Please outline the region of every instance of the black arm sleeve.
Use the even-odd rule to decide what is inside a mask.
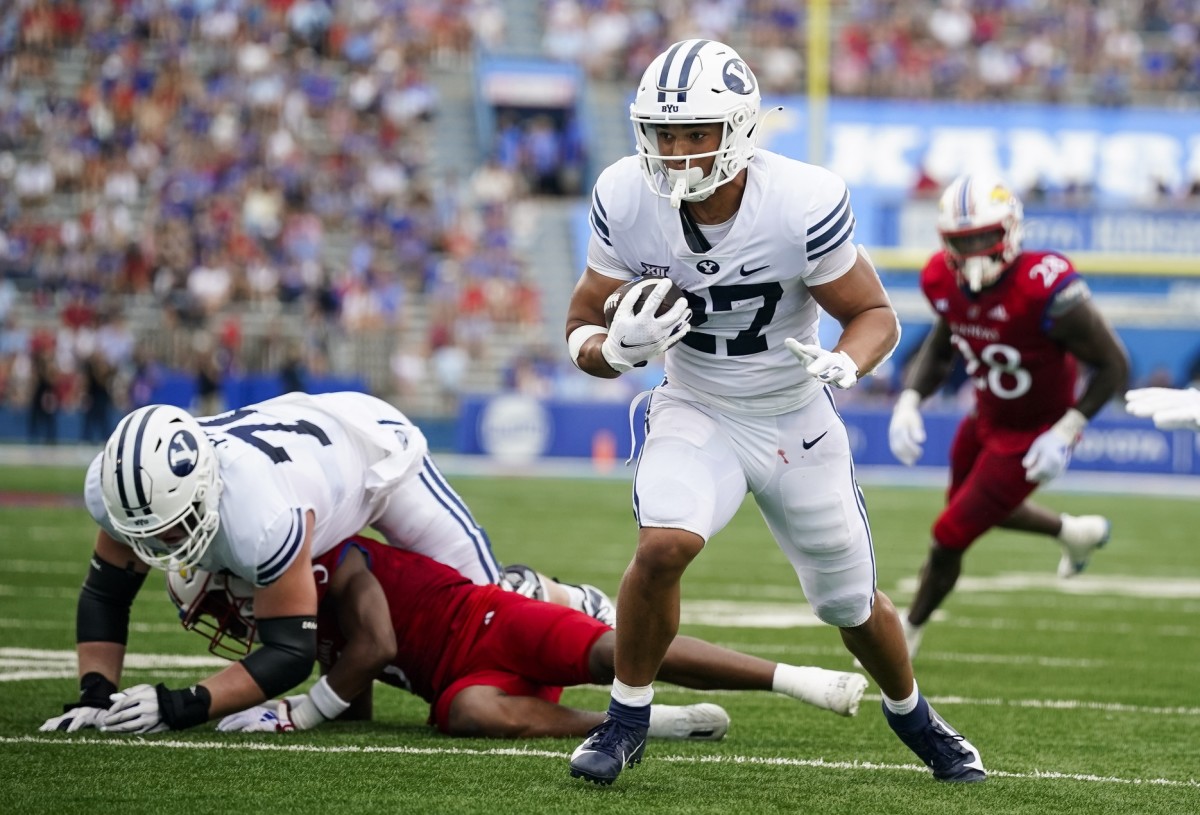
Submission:
[[[241,663],[268,698],[284,693],[305,681],[311,673],[316,657],[316,616],[296,616],[258,620],[257,631],[263,645],[243,659]]]
[[[89,570],[81,591],[77,606],[76,642],[111,642],[123,645],[127,643],[130,608],[146,577],[146,573],[138,573],[132,567],[122,568],[111,564],[93,555],[90,561]]]

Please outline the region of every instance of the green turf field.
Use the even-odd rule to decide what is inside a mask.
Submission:
[[[921,686],[943,714],[979,747],[992,776],[986,784],[957,787],[936,784],[886,727],[873,686],[857,719],[845,719],[766,693],[701,694],[661,685],[657,699],[677,703],[706,699],[726,706],[734,723],[721,743],[652,742],[643,762],[607,789],[569,778],[565,761],[575,739],[508,743],[444,738],[424,726],[425,704],[388,687],[376,690],[376,723],[335,724],[292,736],[223,736],[210,728],[138,738],[37,733],[37,727],[76,694],[73,657],[75,599],[95,532],[81,505],[28,500],[34,492],[79,493],[83,473],[73,470],[0,468],[0,804],[5,812],[154,813],[342,812],[353,813],[822,813],[923,815],[989,813],[1200,813],[1200,553],[1200,500],[1050,494],[1043,502],[1074,513],[1106,512],[1114,522],[1114,538],[1082,577],[1064,586],[1053,580],[1058,548],[1044,540],[1003,533],[987,535],[967,558],[963,584],[947,603],[944,620],[929,626],[916,667]],[[850,662],[833,628],[806,625],[806,608],[791,571],[750,503],[689,570],[684,582],[684,632],[773,659],[848,670]],[[488,530],[501,560],[527,562],[564,579],[592,582],[614,594],[634,541],[627,483],[610,480],[451,478]],[[903,606],[910,594],[940,495],[936,490],[868,487],[881,587]],[[181,687],[213,670],[191,658],[208,657],[200,638],[179,629],[159,576],[152,576],[134,607],[130,664],[123,684],[163,681]],[[564,703],[599,708],[606,704],[606,688],[567,689]]]

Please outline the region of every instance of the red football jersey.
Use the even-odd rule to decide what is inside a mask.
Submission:
[[[1075,401],[1077,363],[1073,356],[1046,335],[1056,317],[1070,304],[1087,296],[1087,287],[1067,259],[1052,252],[1023,252],[994,285],[974,294],[960,284],[954,270],[949,267],[941,251],[931,258],[921,273],[921,288],[936,313],[948,323],[954,344],[976,386],[976,403],[981,429],[1024,430],[1044,428],[1058,419]]]
[[[329,578],[336,570],[349,547],[356,547],[366,555],[372,572],[388,597],[391,617],[397,640],[398,657],[380,678],[433,702],[448,683],[456,679],[449,672],[461,650],[474,642],[485,615],[471,613],[473,609],[485,605],[495,592],[504,591],[498,586],[478,586],[453,569],[421,555],[364,538],[352,538],[312,561],[320,600],[324,600]],[[318,618],[318,658],[328,664],[345,645],[331,604],[321,602]]]

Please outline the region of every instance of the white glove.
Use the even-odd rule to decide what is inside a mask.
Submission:
[[[905,465],[911,466],[921,457],[926,436],[923,421],[919,409],[921,398],[919,393],[913,389],[906,389],[899,396],[893,411],[888,430],[889,446],[894,457]]]
[[[227,715],[218,722],[217,730],[221,732],[266,732],[279,733],[290,732],[295,729],[287,714],[287,708],[284,702],[255,706],[237,713]]]
[[[111,695],[113,704],[100,721],[100,729],[104,732],[143,734],[161,732],[169,729],[162,718],[156,688],[148,684],[141,684]]]
[[[690,329],[691,311],[685,298],[680,298],[663,316],[655,316],[658,308],[671,287],[671,280],[648,280],[628,292],[616,310],[601,349],[605,361],[615,370],[621,373],[643,366],[651,359],[663,353],[683,338]],[[633,309],[645,287],[653,287],[641,309],[635,314]]]
[[[97,728],[108,711],[103,708],[80,706],[72,709],[59,716],[49,719],[39,728],[39,732],[49,732],[58,731],[72,733],[85,728]]]
[[[805,345],[792,338],[787,338],[784,345],[803,364],[810,375],[824,383],[832,385],[840,389],[848,389],[854,386],[858,380],[858,369],[856,363],[844,351],[832,352],[823,349],[816,345]]]
[[[1072,408],[1067,411],[1062,418],[1046,431],[1037,437],[1022,460],[1022,466],[1026,468],[1026,479],[1031,482],[1043,484],[1059,476],[1067,468],[1073,448],[1088,420],[1082,413]]]
[[[1200,432],[1200,390],[1193,388],[1181,389],[1150,387],[1130,390],[1125,394],[1127,411],[1132,415],[1144,418],[1152,418],[1156,427],[1165,430],[1186,429]]]

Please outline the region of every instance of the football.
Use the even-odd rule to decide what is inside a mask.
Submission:
[[[648,280],[655,281],[665,278],[645,276],[638,276],[622,285],[611,294],[605,302],[604,313],[607,326],[611,326],[612,320],[621,301],[636,287]],[[660,316],[668,311],[685,293],[672,281],[670,288],[656,312],[656,316]],[[640,292],[638,300],[634,304],[633,309],[636,314],[642,307],[652,288],[648,286]]]

